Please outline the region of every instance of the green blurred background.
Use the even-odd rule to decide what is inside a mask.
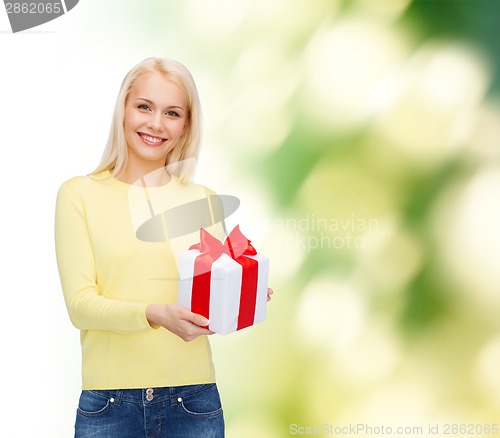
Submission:
[[[260,250],[271,257],[271,285],[275,291],[266,322],[237,334],[212,339],[219,386],[222,394],[229,438],[289,437],[293,426],[352,425],[422,427],[421,436],[431,436],[427,427],[439,424],[438,436],[445,436],[446,424],[474,424],[474,431],[488,434],[488,425],[500,422],[500,326],[499,322],[500,198],[499,146],[500,142],[500,57],[496,20],[500,13],[500,2],[483,0],[437,1],[383,0],[259,0],[113,1],[96,3],[90,8],[81,1],[82,29],[92,21],[92,32],[77,37],[81,53],[95,46],[104,58],[111,47],[127,56],[127,68],[151,54],[176,58],[190,68],[200,88],[206,124],[199,180],[219,191],[241,197],[243,209],[233,218]]]

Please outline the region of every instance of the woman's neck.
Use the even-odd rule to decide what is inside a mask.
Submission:
[[[117,175],[114,177],[117,179],[128,184],[132,184],[136,185],[138,184],[143,185],[148,187],[152,187],[166,185],[171,179],[171,175],[167,173],[166,167],[162,166],[162,167],[147,171],[143,169],[133,168],[128,167]]]

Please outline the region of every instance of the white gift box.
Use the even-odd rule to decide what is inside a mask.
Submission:
[[[243,266],[224,252],[212,263],[210,278],[210,298],[208,319],[210,320],[209,329],[219,334],[224,335],[237,331],[239,319],[243,270]],[[196,259],[201,253],[196,248],[180,254],[179,268],[178,303],[191,310],[193,295],[193,281]],[[253,314],[253,325],[266,320],[266,314],[269,268],[269,258],[258,253],[254,255],[240,255],[254,260],[258,263],[258,267],[255,309],[245,309]]]

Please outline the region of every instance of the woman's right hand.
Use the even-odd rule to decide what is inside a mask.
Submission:
[[[146,317],[151,326],[162,326],[187,342],[191,341],[201,335],[210,335],[215,333],[203,327],[208,325],[209,320],[201,315],[192,312],[180,305],[176,304],[151,304],[146,307]]]

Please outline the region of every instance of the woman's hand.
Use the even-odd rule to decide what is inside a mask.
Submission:
[[[203,327],[209,324],[208,319],[198,314],[192,312],[180,305],[176,304],[149,304],[146,309],[146,317],[151,326],[162,326],[187,342],[191,341],[201,335],[210,335],[215,333]],[[271,296],[274,292],[272,288],[268,288],[267,297],[267,301],[271,300]]]
[[[176,304],[149,304],[146,309],[146,317],[151,326],[162,326],[187,342],[191,341],[201,335],[212,335],[214,332],[202,327],[209,324],[209,320],[201,315],[192,312],[180,305]]]
[[[274,293],[272,288],[268,288],[267,297],[267,301],[270,301],[272,297],[270,296]]]

